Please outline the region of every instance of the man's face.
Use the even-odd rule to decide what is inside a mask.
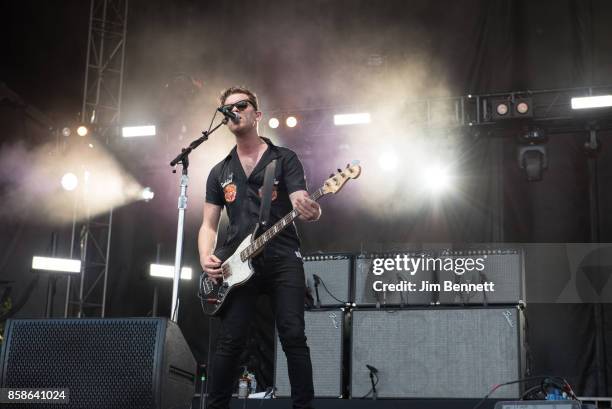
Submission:
[[[245,107],[235,106],[232,107],[231,111],[240,115],[240,119],[237,123],[231,120],[229,121],[227,125],[231,132],[238,136],[244,135],[253,131],[257,132],[257,126],[262,116],[262,113],[255,110],[254,106],[249,102],[248,102]],[[248,95],[241,93],[228,95],[223,105],[228,105],[237,103],[241,101],[249,101],[249,97]]]

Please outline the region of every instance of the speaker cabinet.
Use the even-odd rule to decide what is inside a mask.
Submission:
[[[311,291],[316,306],[317,301],[314,274],[322,280],[318,287],[319,298],[321,307],[334,307],[341,306],[350,301],[350,294],[349,294],[352,260],[350,256],[338,254],[328,254],[304,257],[304,268],[307,285]]]
[[[414,264],[409,261],[421,258],[421,255],[398,253],[394,254],[358,256],[355,260],[355,302],[359,307],[417,305],[428,305],[436,301],[437,293],[429,291],[375,291],[374,285],[383,290],[382,284],[398,284],[402,282],[414,283],[416,288],[420,288],[423,281],[435,282],[435,273],[433,269],[427,271],[420,267],[415,271],[407,270],[404,265],[409,267]],[[400,257],[400,270],[394,269],[384,269],[380,275],[375,274],[375,260],[381,260],[388,259],[395,260]]]
[[[69,388],[69,403],[61,406],[65,408],[86,408],[149,409],[190,408],[194,390],[196,363],[177,325],[170,321],[160,318],[125,318],[121,319],[82,319],[8,320],[6,325],[4,347],[0,356],[0,388]],[[41,403],[36,408],[53,408],[58,405]],[[7,404],[6,408],[23,406]]]
[[[352,317],[352,359],[350,388],[352,398],[362,397],[370,391],[371,385],[367,364],[378,369],[377,396],[385,398],[480,398],[485,396],[493,385],[519,379],[522,374],[522,325],[521,312],[516,308],[491,307],[493,308],[398,310],[394,311],[376,310],[354,310]],[[521,393],[517,384],[501,387],[495,394],[496,398],[518,398]]]
[[[338,398],[342,393],[342,374],[344,313],[340,309],[328,310],[305,311],[305,330],[311,357],[313,372],[314,391],[316,397],[329,397]],[[290,396],[290,386],[285,355],[277,336],[276,346],[275,373],[275,384],[278,398]]]
[[[494,282],[494,291],[440,291],[439,300],[441,304],[518,304],[525,301],[523,260],[522,251],[511,249],[500,249],[496,250],[479,250],[453,251],[439,257],[443,260],[453,260],[455,270],[439,270],[438,274],[441,286],[446,281],[455,284],[470,283],[477,284],[487,282]],[[484,268],[468,271],[463,269],[457,274],[458,265],[465,265],[466,260],[472,260],[473,265],[477,265],[477,259]],[[456,264],[458,260],[462,260],[460,264]]]

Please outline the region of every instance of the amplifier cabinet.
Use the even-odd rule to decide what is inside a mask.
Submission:
[[[324,255],[314,255],[304,257],[304,270],[306,277],[306,284],[312,293],[316,307],[317,300],[316,293],[318,288],[320,307],[336,307],[343,306],[351,300],[350,292],[349,291],[350,287],[352,263],[352,257],[344,254],[328,254]],[[321,281],[318,285],[315,285],[315,275],[319,277]]]
[[[314,390],[316,398],[325,397],[337,398],[341,396],[342,392],[343,331],[344,327],[344,312],[339,309],[329,309],[325,310],[305,311],[305,330],[311,357],[313,372]],[[275,369],[275,385],[277,389],[276,396],[281,397],[290,396],[290,386],[288,376],[286,358],[279,341],[276,336]]]
[[[405,305],[428,305],[436,302],[437,292],[425,291],[387,291],[383,284],[413,283],[419,289],[422,282],[426,280],[433,284],[436,280],[434,269],[426,270],[422,268],[423,264],[416,264],[420,266],[414,271],[410,270],[410,266],[415,265],[410,261],[422,259],[422,255],[414,253],[394,253],[392,254],[381,254],[361,255],[355,258],[355,286],[354,291],[355,297],[354,302],[360,307],[382,307],[389,306],[393,307]],[[400,262],[400,269],[383,269],[378,263],[387,259],[396,260],[399,256]]]
[[[388,311],[384,310],[353,310],[352,315],[352,354],[350,389],[352,398],[361,398],[372,389],[367,365],[377,368],[379,381],[377,385],[378,396],[384,398],[482,398],[489,392],[493,385],[519,379],[523,372],[522,365],[524,361],[522,343],[523,323],[521,310],[515,307],[493,307],[489,308],[436,308]],[[520,393],[519,386],[515,384],[500,388],[495,394],[496,398],[518,398]]]
[[[454,269],[441,269],[437,272],[442,286],[445,281],[454,284],[479,284],[489,282],[494,284],[494,291],[445,291],[443,286],[439,294],[439,303],[444,304],[505,304],[516,305],[525,302],[524,258],[522,250],[512,249],[483,249],[479,250],[452,251],[443,253],[439,257],[442,261],[454,264]],[[468,271],[465,267],[468,260],[471,260],[472,270]]]

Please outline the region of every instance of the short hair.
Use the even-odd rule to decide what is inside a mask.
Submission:
[[[258,100],[256,94],[247,88],[243,86],[232,86],[221,92],[219,99],[221,105],[225,104],[226,99],[231,95],[240,93],[248,95],[248,100],[253,106],[258,111]]]

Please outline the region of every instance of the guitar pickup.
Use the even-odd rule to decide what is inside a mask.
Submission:
[[[230,271],[227,265],[224,265],[221,267],[222,271],[222,275],[224,279],[227,279],[230,275],[231,277],[231,269]]]

